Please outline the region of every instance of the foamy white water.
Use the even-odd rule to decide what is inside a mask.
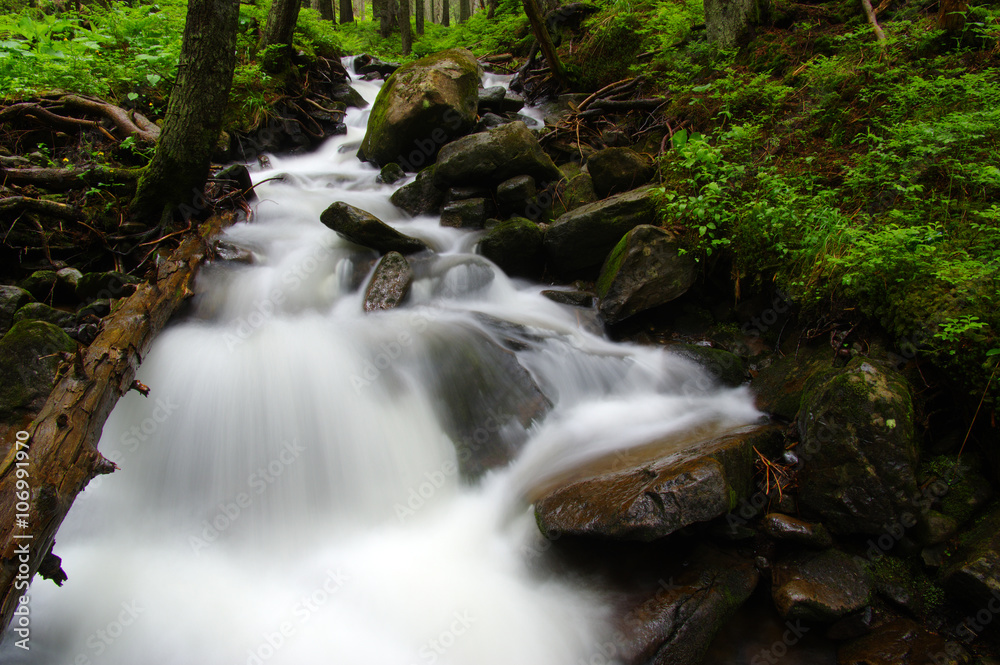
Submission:
[[[472,250],[478,234],[440,227],[436,218],[409,219],[387,201],[393,187],[375,184],[376,170],[354,158],[368,112],[351,112],[347,132],[306,157],[271,158],[272,169],[253,174],[259,185],[255,217],[227,232],[228,240],[255,253],[254,265],[209,265],[199,277],[194,312],[161,334],[138,374],[152,390],[148,399],[131,392],[120,401],[104,430],[99,449],[122,470],[94,480],[73,507],[54,548],[70,578],[61,589],[38,578],[31,587],[31,652],[0,646],[5,663],[151,665],[333,664],[572,665],[598,652],[609,614],[599,593],[534,565],[539,539],[526,495],[545,479],[610,452],[707,425],[726,429],[753,421],[757,415],[746,392],[717,389],[699,368],[660,350],[612,343],[589,332],[580,312],[542,298],[540,286],[508,278]],[[544,419],[530,426],[519,459],[471,486],[459,480],[454,445],[439,420],[434,385],[451,381],[439,373],[436,348],[462,349],[485,336],[499,341],[498,320],[518,337],[517,356],[554,406]],[[408,303],[395,311],[364,314],[361,286],[378,256],[339,237],[319,222],[320,211],[338,199],[362,208],[433,246],[435,253],[411,257],[418,277]],[[373,100],[378,86],[359,82],[361,94]]]

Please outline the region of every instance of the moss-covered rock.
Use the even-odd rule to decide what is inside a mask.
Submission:
[[[31,294],[33,298],[40,301],[51,302],[55,294],[56,288],[59,281],[57,272],[52,270],[40,270],[34,272],[26,278],[20,284],[21,288]]]
[[[478,246],[479,253],[494,262],[509,275],[532,277],[541,273],[544,263],[542,245],[543,235],[541,229],[533,221],[520,217],[514,217],[493,227],[480,242]]]
[[[556,181],[562,176],[549,156],[543,151],[534,134],[529,131],[523,122],[517,121],[483,132],[464,137],[450,143],[440,150],[434,182],[440,187],[471,185],[485,185],[494,186],[517,175],[528,175],[540,182]]]
[[[756,398],[756,405],[760,410],[792,421],[798,414],[806,384],[815,374],[833,369],[835,357],[829,346],[816,347],[804,345],[789,354],[772,360],[770,364],[761,368],[751,381],[751,388]]]
[[[77,344],[58,327],[43,321],[26,320],[14,324],[0,340],[0,421],[13,424],[19,417],[40,409],[52,388],[59,363],[58,353],[74,351]]]
[[[951,557],[942,571],[941,578],[947,592],[961,601],[977,606],[983,606],[995,598],[1000,598],[1000,507],[996,507],[976,523],[974,528],[962,536],[962,545],[958,552]]]
[[[0,285],[0,335],[5,334],[14,323],[14,315],[16,311],[33,300],[33,298],[29,292],[19,287],[10,285]]]
[[[913,405],[909,384],[897,371],[859,356],[842,369],[816,374],[807,382],[798,417],[798,425],[802,443],[798,451],[804,463],[799,473],[799,499],[805,515],[821,519],[834,533],[880,535],[893,526],[913,526],[921,517],[911,502],[916,493],[915,469],[918,462],[918,446],[915,438]]]
[[[696,264],[692,256],[680,254],[680,244],[674,236],[661,228],[650,225],[639,225],[626,233],[605,260],[596,285],[599,302],[599,310],[607,323],[614,324],[642,311],[650,309],[680,297],[694,284],[696,276]]]
[[[564,275],[590,273],[603,264],[608,255],[630,230],[642,224],[654,224],[657,214],[657,195],[653,188],[646,187],[610,197],[575,209],[557,218],[545,231],[544,246],[550,266],[557,272]]]
[[[132,294],[135,290],[139,280],[129,275],[115,271],[88,273],[79,278],[76,288],[76,296],[81,302],[89,303],[95,300],[105,300],[126,297]]]
[[[669,346],[670,351],[687,358],[701,365],[711,376],[714,380],[723,385],[731,387],[736,387],[744,384],[748,378],[747,363],[739,356],[723,349],[694,344],[673,344]]]
[[[470,51],[463,49],[451,49],[419,59],[396,70],[381,89],[373,105],[358,156],[381,166],[396,161],[405,171],[414,172],[433,162],[442,146],[469,132],[475,124],[477,110],[479,74],[477,61]]]
[[[343,202],[336,202],[321,213],[320,219],[323,224],[345,238],[359,245],[371,248],[383,253],[395,251],[401,254],[409,254],[421,251],[428,248],[423,241],[403,234],[366,211]]]
[[[73,325],[76,317],[73,313],[57,309],[43,303],[35,302],[26,304],[22,307],[14,314],[13,321],[15,323],[26,320],[34,320],[47,322],[61,328],[67,327]]]
[[[556,218],[570,211],[598,200],[590,173],[577,173],[568,176],[557,184],[552,213]]]
[[[442,207],[441,214],[441,225],[454,228],[479,229],[483,228],[487,218],[487,199],[477,197],[451,201]]]
[[[742,45],[752,33],[754,28],[768,20],[772,4],[771,0],[706,0],[704,7],[708,39],[722,48],[729,49]]]
[[[655,171],[651,160],[629,148],[616,147],[597,151],[589,157],[587,165],[596,195],[601,198],[633,189],[646,184],[652,179]]]

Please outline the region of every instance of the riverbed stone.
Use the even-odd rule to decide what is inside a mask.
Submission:
[[[844,367],[813,375],[806,384],[797,420],[801,441],[797,454],[806,461],[798,473],[800,506],[805,517],[819,519],[835,534],[857,534],[882,535],[892,528],[905,529],[915,526],[921,517],[910,501],[917,492],[915,473],[918,455],[911,390],[905,378],[892,368],[865,357],[856,357]]]
[[[587,204],[595,202],[598,198],[594,190],[592,179],[589,173],[576,173],[567,176],[556,185],[555,190],[552,215],[557,218],[566,213]]]
[[[535,179],[527,175],[521,175],[501,182],[496,188],[496,201],[501,213],[505,215],[523,215],[528,206],[534,201],[537,194]]]
[[[408,294],[414,278],[413,270],[404,256],[398,252],[390,251],[380,260],[365,291],[364,310],[368,312],[391,309],[401,304]]]
[[[405,178],[405,173],[399,165],[394,163],[389,163],[382,167],[379,174],[376,178],[376,182],[382,184],[393,184]]]
[[[369,104],[358,91],[348,84],[344,83],[333,87],[330,95],[330,99],[343,104],[348,108],[352,107],[360,109],[366,108]]]
[[[0,335],[5,334],[14,323],[14,315],[17,310],[34,299],[29,292],[19,287],[11,285],[0,285]]]
[[[596,195],[600,198],[631,190],[649,183],[655,173],[652,161],[647,157],[638,153],[630,148],[620,147],[613,147],[597,151],[590,156],[587,163],[587,169],[591,177]]]
[[[62,310],[60,310],[40,302],[27,303],[14,314],[13,321],[15,323],[25,320],[31,320],[44,321],[63,328],[73,325],[76,319],[75,314]]]
[[[19,418],[41,408],[50,393],[60,361],[58,352],[73,352],[77,344],[59,327],[43,321],[25,320],[14,324],[0,339],[0,420],[12,424]]]
[[[540,182],[559,180],[561,175],[551,158],[543,151],[534,134],[528,130],[523,122],[517,121],[483,132],[463,137],[450,143],[440,150],[434,181],[439,187],[488,184],[495,185],[517,175],[530,175]]]
[[[837,651],[838,665],[963,665],[971,662],[969,655],[961,645],[954,641],[949,641],[907,618],[894,618],[875,629],[869,634],[842,645]]]
[[[418,173],[414,181],[403,186],[391,195],[390,200],[393,204],[402,209],[412,216],[437,214],[445,197],[445,190],[433,185],[433,175],[437,165],[431,165]]]
[[[705,345],[680,343],[669,345],[668,349],[672,352],[689,359],[701,365],[709,374],[713,380],[722,385],[730,387],[737,387],[742,385],[746,382],[748,374],[746,363],[741,357],[724,349]]]
[[[691,255],[680,253],[680,244],[675,236],[659,227],[643,224],[631,229],[624,235],[605,260],[596,284],[599,301],[599,310],[608,324],[617,323],[635,314],[666,303],[679,297],[688,291],[695,281],[697,264]]]
[[[94,300],[123,298],[129,296],[136,291],[139,279],[117,271],[108,271],[106,272],[94,272],[84,274],[78,281],[76,289],[76,296],[82,303],[88,303]]]
[[[575,209],[557,218],[546,230],[544,242],[547,257],[552,268],[560,274],[577,274],[594,271],[603,264],[608,255],[629,231],[638,226],[652,223],[657,219],[656,194],[653,188],[647,187],[616,195]]]
[[[642,598],[616,622],[616,633],[619,637],[614,662],[650,665],[698,665],[702,663],[716,633],[751,595],[759,580],[759,574],[752,561],[736,554],[701,545],[694,551],[680,573],[658,587],[653,595]]]
[[[440,224],[446,227],[472,229],[482,229],[488,216],[486,198],[469,198],[451,201],[442,207]]]
[[[543,234],[540,228],[532,221],[522,217],[514,217],[506,221],[500,223],[488,231],[478,245],[479,253],[494,262],[508,275],[530,277],[540,274],[544,265],[542,242]]]
[[[323,211],[320,218],[323,224],[351,242],[374,249],[382,253],[395,251],[401,254],[410,254],[427,249],[427,245],[423,241],[403,234],[368,212],[344,202],[336,202]]]
[[[952,596],[972,606],[984,606],[992,602],[996,606],[1000,601],[1000,507],[996,507],[977,522],[973,528],[963,535],[961,548],[946,561],[941,577],[946,590]]]
[[[557,303],[575,307],[588,308],[593,307],[596,299],[593,293],[579,290],[543,290],[540,294]]]
[[[430,380],[430,392],[444,430],[455,444],[461,477],[470,481],[478,479],[488,470],[505,466],[514,459],[528,437],[528,428],[540,421],[551,408],[552,403],[513,353],[500,345],[480,329],[458,325],[445,334],[428,336],[427,346],[422,354]]]
[[[647,541],[664,537],[687,525],[707,521],[726,514],[753,491],[755,447],[764,454],[774,454],[781,448],[781,434],[777,427],[767,425],[748,427],[699,442],[687,440],[680,446],[675,436],[641,448],[648,453],[629,458],[630,463],[621,469],[617,461],[609,471],[592,470],[589,476],[569,482],[547,493],[535,503],[536,520],[542,532],[550,538],[568,535]]]
[[[750,385],[755,397],[757,408],[763,411],[787,420],[794,420],[798,413],[807,382],[816,374],[831,370],[834,366],[834,355],[829,346],[815,346],[803,345],[796,348],[795,352],[772,360],[769,365],[759,367],[757,373],[752,379]]]
[[[865,607],[871,600],[872,584],[864,565],[855,558],[837,550],[827,550],[822,552],[810,552],[795,554],[776,563],[772,572],[772,597],[779,612],[785,619],[828,623]]]
[[[359,155],[362,159],[382,166],[394,161],[407,172],[414,172],[434,162],[442,146],[469,132],[475,124],[478,98],[477,91],[479,79],[478,63],[470,51],[463,49],[451,49],[424,57],[401,67],[390,76],[380,91],[373,105]]]
[[[50,270],[40,270],[34,272],[25,279],[21,281],[20,286],[23,290],[29,292],[34,299],[41,301],[49,302],[53,299],[58,281],[58,277],[56,271]]]
[[[777,541],[819,549],[832,547],[833,539],[822,523],[813,523],[780,513],[770,513],[764,516],[761,526],[765,534]]]

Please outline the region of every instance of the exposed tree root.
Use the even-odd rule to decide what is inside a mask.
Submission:
[[[8,212],[28,210],[37,212],[45,215],[72,220],[81,220],[85,217],[80,210],[72,206],[58,202],[21,196],[10,196],[0,200],[0,214]]]

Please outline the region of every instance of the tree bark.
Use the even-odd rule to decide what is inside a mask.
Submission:
[[[425,0],[415,0],[414,10],[415,14],[415,30],[417,35],[424,35],[424,24]]]
[[[153,158],[144,170],[131,205],[131,213],[135,218],[166,226],[171,222],[174,207],[189,202],[197,208],[208,175],[211,155],[219,136],[236,62],[235,50],[240,0],[189,0],[189,4],[176,82],[169,98],[162,132]]]
[[[342,24],[354,22],[354,14],[352,0],[340,0],[340,23]]]
[[[298,0],[273,0],[259,46],[260,50],[276,45],[280,46],[287,50],[291,48],[294,31],[301,5]]]
[[[412,50],[412,37],[410,21],[410,13],[409,0],[399,0],[397,13],[398,17],[401,36],[401,50],[403,55],[409,55]]]
[[[487,19],[491,20],[494,18],[498,3],[498,0],[489,0],[488,9]]]
[[[442,0],[441,11],[441,20],[440,25],[447,27],[450,27],[450,4],[449,0]]]
[[[327,20],[335,22],[335,15],[332,0],[311,0],[311,7],[320,14],[320,16],[323,20]]]
[[[566,85],[567,81],[565,70],[557,54],[556,50],[541,14],[536,0],[522,0],[524,8],[534,34],[547,61],[552,73],[561,84]]]
[[[968,10],[968,4],[967,0],[941,0],[938,17],[938,27],[950,33],[955,33],[960,32],[964,29],[966,21],[966,14]]]
[[[458,19],[459,23],[465,23],[470,18],[471,12],[471,0],[458,0],[459,6],[459,15]]]
[[[0,465],[0,634],[6,629],[27,587],[22,588],[37,572],[51,550],[57,530],[76,497],[95,475],[112,472],[116,467],[101,456],[96,447],[104,424],[119,397],[131,387],[137,368],[156,335],[191,292],[189,287],[215,236],[236,219],[231,213],[214,217],[182,242],[169,259],[158,266],[154,282],[144,282],[116,311],[103,320],[98,338],[80,353],[53,390],[39,414],[27,428],[27,446],[20,446],[11,435],[0,441],[0,454],[5,454]],[[18,510],[18,480],[27,484],[30,496],[26,510]]]

